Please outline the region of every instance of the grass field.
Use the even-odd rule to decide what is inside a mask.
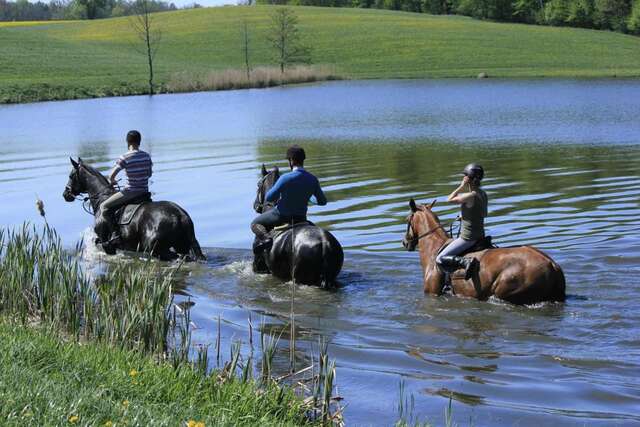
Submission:
[[[475,77],[482,71],[493,77],[640,77],[640,38],[611,32],[487,22],[456,16],[442,16],[375,10],[296,7],[302,34],[312,48],[313,63],[333,65],[338,73],[350,78],[410,78]],[[141,93],[145,92],[145,58],[137,53],[131,45],[137,41],[128,17],[107,20],[43,23],[0,23],[0,102],[17,102],[35,99],[51,99]],[[270,5],[245,7],[225,7],[178,11],[156,15],[156,21],[163,34],[163,42],[157,56],[158,81],[165,82],[176,72],[200,72],[242,67],[241,24],[246,19],[250,28],[252,62],[255,66],[272,64],[265,36],[269,22]]]
[[[290,391],[276,386],[258,389],[254,383],[229,380],[222,383],[214,376],[205,377],[187,367],[176,370],[171,365],[159,363],[149,356],[96,343],[67,343],[41,329],[26,328],[0,321],[0,402],[0,417],[3,425],[25,426],[66,425],[97,426],[146,425],[160,426],[291,425],[312,424],[305,419],[302,401]]]

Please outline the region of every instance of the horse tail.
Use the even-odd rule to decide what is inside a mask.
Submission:
[[[199,243],[195,237],[195,233],[192,236],[191,246],[191,250],[193,254],[194,257],[198,260],[203,260],[203,261],[207,259],[205,255],[203,253],[199,244]]]
[[[187,219],[186,223],[189,229],[189,246],[191,253],[196,260],[207,260],[206,256],[204,255],[202,251],[199,243],[195,236],[195,229],[193,221],[187,211],[180,206],[175,203],[174,204],[183,214]]]
[[[564,273],[561,267],[553,260],[551,260],[552,268],[556,274],[556,278],[558,281],[555,288],[556,292],[553,299],[556,301],[565,301],[566,297],[566,281]]]
[[[341,246],[330,233],[327,232],[322,234],[322,242],[321,246],[322,254],[322,263],[320,275],[321,275],[321,288],[328,288],[333,287],[336,283],[336,277],[340,270],[341,270],[344,257]],[[337,245],[337,246],[332,245],[332,239]]]
[[[330,276],[329,271],[330,266],[329,265],[328,255],[327,250],[328,242],[325,236],[323,234],[321,244],[322,260],[322,264],[320,274],[320,283],[322,288],[325,289],[331,287],[333,284],[333,278],[329,279]]]

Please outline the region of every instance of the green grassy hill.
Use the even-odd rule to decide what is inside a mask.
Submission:
[[[462,17],[442,16],[375,10],[296,7],[302,33],[313,49],[313,62],[317,64],[333,64],[338,72],[350,78],[405,78],[474,77],[482,71],[493,77],[581,77],[640,76],[640,38],[610,32],[487,22]],[[128,93],[145,90],[145,59],[131,47],[137,41],[128,17],[107,20],[39,23],[0,23],[0,93],[21,93],[38,92],[41,99],[65,87],[70,97]],[[254,65],[270,64],[270,52],[265,39],[271,7],[266,6],[209,8],[156,14],[156,21],[163,31],[163,43],[157,55],[158,81],[165,81],[174,72],[219,69],[242,67],[241,38],[241,23],[246,18],[251,32]]]

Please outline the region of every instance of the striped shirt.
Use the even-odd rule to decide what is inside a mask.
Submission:
[[[144,151],[140,150],[131,150],[124,154],[116,161],[115,167],[116,173],[123,169],[124,169],[126,174],[127,182],[124,190],[131,191],[141,191],[148,192],[148,181],[152,174],[152,161],[150,155]]]

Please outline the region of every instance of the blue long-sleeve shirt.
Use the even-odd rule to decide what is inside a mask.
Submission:
[[[282,215],[293,216],[305,216],[307,212],[307,208],[310,198],[314,196],[318,205],[324,206],[327,202],[326,198],[316,177],[302,168],[296,168],[292,172],[282,175],[271,189],[266,193],[266,202],[277,202],[276,206],[278,210]]]

